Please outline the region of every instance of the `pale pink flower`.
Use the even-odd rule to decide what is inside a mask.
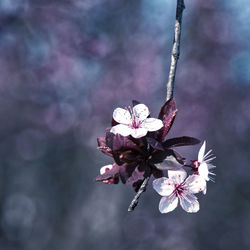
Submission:
[[[163,127],[163,123],[160,119],[152,118],[147,118],[150,114],[149,110],[147,106],[143,104],[138,104],[133,107],[134,108],[129,107],[128,109],[116,108],[113,113],[113,118],[116,122],[121,124],[113,126],[110,131],[111,132],[115,134],[121,134],[122,136],[126,136],[130,135],[135,138],[140,138],[146,135],[148,131],[156,131],[162,128]]]
[[[162,197],[159,204],[159,209],[161,213],[167,213],[172,211],[176,208],[178,204],[178,200],[180,200],[180,205],[185,211],[190,213],[194,213],[199,211],[199,203],[197,197],[193,194],[199,192],[204,189],[205,184],[206,186],[206,181],[198,175],[191,175],[185,180],[187,174],[185,170],[181,168],[177,170],[169,170],[168,173],[169,178],[163,177],[157,179],[153,181],[153,187]]]
[[[194,161],[195,169],[196,169],[196,173],[201,176],[204,180],[208,181],[210,180],[214,181],[214,180],[211,175],[215,175],[216,174],[210,171],[210,170],[217,167],[210,162],[216,158],[216,157],[211,154],[212,150],[210,150],[205,154],[206,145],[206,141],[205,140],[199,151],[198,156],[198,160],[196,161]],[[203,191],[204,194],[206,194],[206,185]]]

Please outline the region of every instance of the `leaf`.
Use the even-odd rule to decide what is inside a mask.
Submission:
[[[154,167],[152,170],[152,175],[153,173],[154,178],[157,178],[155,179],[163,177],[164,175],[162,171]]]
[[[98,139],[97,137],[98,148],[100,151],[107,155],[112,157],[112,152],[110,148],[106,145],[106,138],[104,137],[99,137]]]
[[[177,168],[183,165],[179,163],[175,157],[176,156],[170,155],[166,157],[163,162],[155,164],[155,167],[160,170],[172,170]]]
[[[131,137],[126,136],[126,137],[119,134],[114,134],[108,131],[106,134],[106,143],[109,148],[113,151],[118,151],[126,149],[135,149],[139,147],[129,138]]]
[[[199,142],[201,141],[197,139],[192,137],[184,136],[182,137],[172,138],[167,140],[161,144],[166,148],[175,147],[183,146],[194,145],[201,143]]]
[[[113,145],[113,139],[115,135],[108,130],[107,129],[105,140],[106,140],[106,144],[112,151]]]
[[[169,149],[165,149],[164,151],[156,151],[152,153],[152,158],[151,156],[150,162],[153,163],[153,164],[162,162],[166,157],[173,154],[173,150]]]
[[[186,159],[180,155],[177,151],[173,150],[172,149],[173,154],[178,162],[183,165],[185,164],[185,161]]]
[[[173,98],[171,98],[163,105],[158,116],[158,118],[162,120],[164,125],[163,128],[158,131],[157,136],[158,140],[162,141],[165,138],[173,123],[177,112],[175,101]]]
[[[133,150],[128,150],[124,152],[122,152],[119,156],[121,161],[128,163],[137,162],[142,161],[144,159],[143,155],[139,154],[137,154],[139,153]]]
[[[165,151],[157,151],[153,153],[152,154],[152,158],[150,160],[151,163],[154,164],[160,163],[164,161],[167,157],[172,155],[173,156],[174,156],[177,161],[181,164],[183,165],[184,163],[185,158],[183,158],[180,154],[175,151],[171,149],[165,149]]]
[[[119,169],[120,167],[116,164],[114,163],[111,169],[102,174],[97,176],[95,179],[95,181],[100,181],[107,180],[114,177],[115,175],[119,174]]]
[[[158,142],[158,141],[151,137],[146,137],[147,143],[153,148],[157,150],[165,151],[164,150],[164,148],[161,143]]]
[[[145,169],[144,171],[140,171],[140,169],[138,165],[132,173],[130,177],[126,180],[126,184],[131,184],[138,181],[139,180],[145,179],[144,178]]]
[[[138,148],[136,144],[132,141],[128,138],[130,137],[125,137],[119,134],[116,134],[113,138],[112,146],[112,150],[115,151],[120,151],[126,149],[134,149]]]
[[[121,181],[125,184],[131,184],[139,180],[143,179],[148,166],[144,164],[139,164],[134,162],[129,164],[122,164],[124,165],[120,166],[119,173]]]
[[[121,180],[124,184],[125,184],[128,178],[130,177],[137,166],[139,164],[132,162],[134,163],[128,164],[126,163],[121,166],[120,165],[119,173]]]

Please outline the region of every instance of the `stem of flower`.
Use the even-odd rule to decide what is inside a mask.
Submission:
[[[144,179],[144,180],[140,187],[138,191],[131,202],[131,204],[129,206],[128,210],[129,212],[134,210],[138,203],[139,197],[140,199],[140,196],[146,189],[147,184],[150,178],[150,176],[149,176],[145,178]]]
[[[167,91],[166,100],[168,100],[173,97],[174,85],[176,72],[177,64],[179,58],[180,52],[180,40],[181,34],[182,14],[185,7],[184,2],[184,0],[177,0],[176,17],[175,25],[174,38],[172,51],[171,58],[171,62],[170,67],[169,78],[166,87],[167,87]]]
[[[184,0],[177,0],[176,15],[174,38],[172,51],[171,58],[171,62],[168,82],[166,86],[167,88],[167,93],[166,100],[168,100],[173,97],[174,85],[175,78],[178,59],[179,59],[180,51],[180,40],[181,34],[182,14],[185,7],[184,2]],[[140,197],[143,192],[145,191],[146,187],[151,175],[151,173],[150,172],[149,176],[144,178],[143,182],[138,191],[134,197],[128,209],[128,211],[133,211],[137,205]]]

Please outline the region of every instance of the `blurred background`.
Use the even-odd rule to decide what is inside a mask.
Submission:
[[[153,117],[157,115],[166,95],[165,85],[168,79],[175,15],[176,1],[167,0],[0,0],[0,222],[0,250],[103,250],[110,249],[119,250],[136,249],[177,250],[250,249],[250,139],[250,7],[248,0],[234,1],[211,1],[186,0],[186,9],[183,15],[183,30],[181,42],[181,54],[178,66],[174,93],[179,111],[169,137],[187,135],[207,140],[208,149],[212,148],[216,156],[216,184],[209,182],[207,196],[199,195],[201,210],[196,214],[188,214],[179,207],[171,213],[163,215],[158,211],[159,196],[149,184],[147,192],[143,194],[135,211],[128,214],[127,208],[134,194],[132,187],[123,185],[107,185],[93,181],[102,166],[111,163],[110,159],[97,150],[96,138],[103,135],[110,122],[114,108],[129,105],[134,98],[149,106]],[[183,147],[179,151],[189,159],[196,159],[200,145],[193,147]]]

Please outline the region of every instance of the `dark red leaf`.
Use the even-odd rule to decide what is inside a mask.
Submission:
[[[145,169],[144,172],[141,168],[140,170],[140,166],[137,166],[134,170],[129,178],[127,179],[126,184],[131,184],[139,180],[144,179],[144,177]]]
[[[106,144],[112,151],[113,145],[113,139],[115,135],[112,133],[108,131],[110,130],[107,130],[105,140],[106,138]]]
[[[128,178],[130,177],[137,166],[137,163],[125,164],[127,163],[123,164],[124,165],[120,166],[119,173],[121,180],[124,184],[125,184]]]
[[[100,151],[107,155],[112,157],[112,152],[110,148],[106,145],[106,138],[104,137],[99,137],[98,139],[97,137],[98,148]]]
[[[164,150],[164,148],[161,143],[158,142],[158,141],[151,137],[146,137],[147,143],[153,148],[157,150],[165,151]]]
[[[113,138],[112,146],[112,150],[115,151],[117,151],[129,149],[134,149],[138,148],[136,144],[131,140],[130,141],[129,137],[125,137],[119,134],[116,134]]]
[[[150,160],[151,163],[154,164],[160,163],[163,162],[166,157],[170,156],[174,156],[179,163],[183,165],[184,163],[185,158],[183,158],[180,154],[175,151],[171,149],[167,149],[164,151],[157,151],[152,154],[152,158]]]
[[[162,162],[168,155],[172,155],[173,154],[172,150],[168,150],[168,149],[164,151],[157,151],[153,152],[151,157],[150,162],[154,164]]]
[[[121,161],[128,163],[137,162],[142,161],[144,159],[142,155],[140,154],[137,153],[139,152],[132,150],[128,150],[123,152],[119,155]]]
[[[164,176],[163,171],[159,170],[160,169],[153,168],[152,172],[153,176],[157,179],[158,178],[160,178]]]
[[[165,137],[170,129],[174,121],[177,111],[175,101],[172,97],[171,99],[166,102],[162,107],[159,114],[158,118],[162,120],[164,125],[163,128],[158,131],[157,139],[160,141],[162,141]]]
[[[112,155],[114,160],[119,166],[123,164],[125,162],[122,162],[120,158],[120,154],[117,152],[113,152]]]
[[[121,181],[125,184],[131,184],[135,182],[144,178],[145,173],[147,169],[147,165],[143,164],[139,164],[134,162],[130,164],[122,164],[124,165],[120,166],[119,173]]]
[[[200,140],[197,139],[192,137],[185,136],[181,137],[173,138],[167,140],[161,144],[166,148],[182,146],[195,145],[200,143]]]

